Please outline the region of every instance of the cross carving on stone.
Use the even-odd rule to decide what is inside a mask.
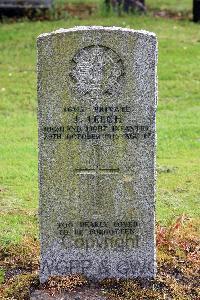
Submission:
[[[93,199],[94,209],[95,207],[97,212],[99,207],[100,209],[101,204],[100,197],[101,199],[102,191],[102,186],[100,186],[100,180],[101,176],[108,175],[119,175],[120,173],[120,169],[118,168],[104,168],[100,166],[100,150],[99,146],[95,146],[95,164],[93,168],[83,168],[75,169],[75,172],[77,175],[94,176],[94,182]]]

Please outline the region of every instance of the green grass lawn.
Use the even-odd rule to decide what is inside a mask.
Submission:
[[[156,32],[159,42],[159,63],[158,67],[159,87],[159,101],[157,117],[158,147],[157,155],[158,169],[157,196],[157,220],[163,224],[167,223],[178,216],[184,213],[190,217],[197,218],[199,214],[200,193],[198,187],[200,180],[200,174],[199,170],[200,162],[199,152],[200,140],[199,132],[200,118],[199,98],[200,42],[200,27],[188,21],[177,21],[138,16],[131,17],[120,17],[100,18],[94,17],[89,20],[70,19],[61,21],[29,22],[21,22],[10,24],[0,24],[0,103],[1,115],[0,124],[1,128],[0,171],[0,177],[1,233],[0,237],[3,244],[13,242],[18,242],[25,236],[32,236],[37,235],[37,218],[38,196],[37,173],[37,124],[36,109],[37,105],[36,94],[36,38],[40,33],[52,31],[61,27],[66,28],[78,25],[102,25],[109,26],[113,25],[148,30]]]
[[[192,1],[190,0],[146,0],[146,6],[151,9],[156,9],[161,10],[166,9],[174,11],[186,11],[184,10],[191,11],[192,9]],[[75,4],[82,3],[95,3],[99,5],[102,5],[104,2],[104,0],[55,0],[54,2],[57,4],[61,4],[65,3],[67,4],[71,3]]]
[[[166,9],[177,11],[182,11],[187,10],[191,11],[192,9],[192,1],[190,0],[146,0],[146,6],[152,9],[157,9],[161,10]]]

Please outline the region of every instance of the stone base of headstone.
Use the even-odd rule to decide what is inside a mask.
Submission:
[[[83,289],[78,290],[80,291],[75,291],[67,293],[68,292],[55,296],[50,296],[47,292],[43,291],[36,291],[31,294],[30,300],[106,300],[107,298],[101,295],[102,293],[102,291],[98,289],[90,288],[87,288]]]

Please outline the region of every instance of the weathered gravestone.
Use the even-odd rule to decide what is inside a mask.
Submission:
[[[155,34],[144,31],[135,31],[121,28],[85,27],[77,27],[69,30],[61,29],[52,33],[40,35],[38,39],[38,82],[39,118],[39,171],[40,205],[41,255],[41,269],[40,274],[42,283],[51,275],[63,275],[81,273],[92,279],[102,279],[106,277],[125,278],[136,277],[149,278],[154,276],[156,271],[154,226],[155,222],[155,206],[154,202],[155,190],[155,119],[157,100],[156,65],[157,55],[157,44]]]

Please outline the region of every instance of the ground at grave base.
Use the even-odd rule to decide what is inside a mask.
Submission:
[[[16,246],[14,245],[0,249],[2,274],[1,279],[2,283],[0,291],[0,298],[4,300],[62,300],[107,300],[129,300],[138,299],[159,300],[163,299],[172,300],[182,300],[191,299],[196,300],[200,299],[200,289],[198,289],[199,283],[200,249],[197,234],[198,225],[185,217],[181,216],[169,228],[157,226],[158,267],[158,273],[156,279],[151,281],[131,280],[120,280],[108,279],[94,285],[90,283],[83,276],[53,277],[45,284],[39,285],[38,271],[39,245],[38,241],[28,240],[21,244]]]

